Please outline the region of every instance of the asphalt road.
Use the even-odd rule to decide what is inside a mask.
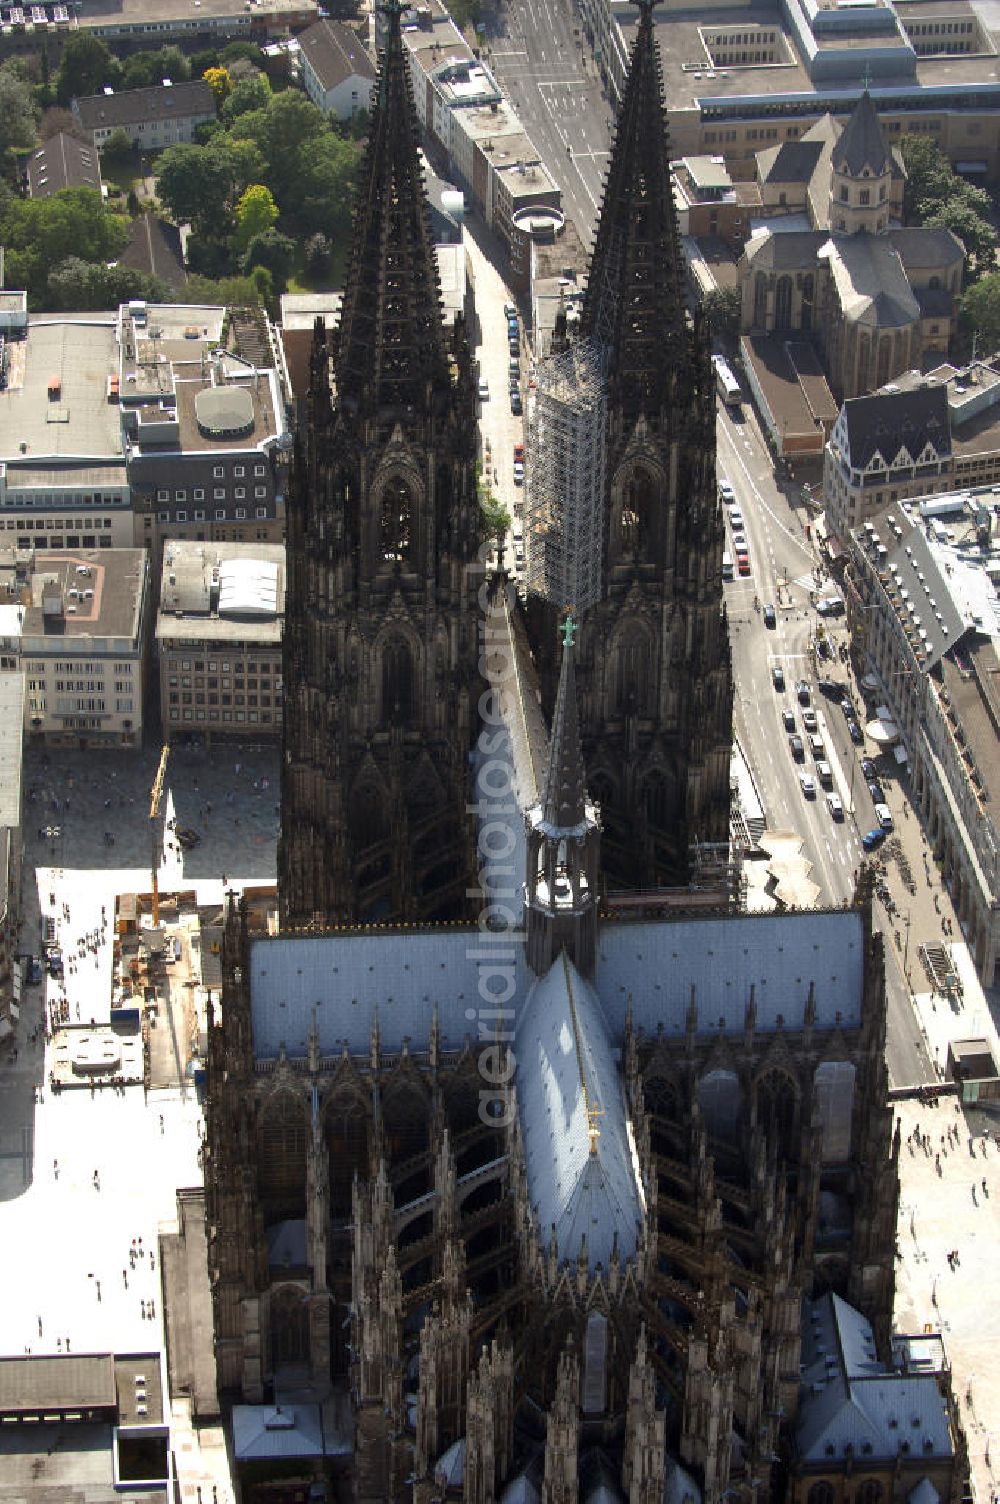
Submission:
[[[845,637],[843,626],[821,619],[810,600],[818,554],[806,532],[806,512],[794,503],[795,487],[777,485],[771,459],[750,404],[737,415],[720,408],[717,423],[717,475],[733,484],[745,526],[752,573],[725,586],[730,621],[736,691],[735,728],[752,768],[769,828],[794,831],[802,837],[821,905],[839,905],[851,896],[862,852],[861,836],[876,823],[872,801],[860,765],[861,756],[875,756],[875,746],[854,746],[840,705],[819,693],[811,641],[823,627],[837,647]],[[887,1057],[892,1086],[931,1082],[936,1076],[917,1024],[897,951],[887,943],[888,1038]],[[805,679],[823,750],[844,808],[844,819],[834,819],[816,778],[815,759],[809,750],[796,683]],[[791,710],[806,749],[802,762],[795,761],[781,716]],[[820,672],[848,684],[849,669],[837,659],[819,663]],[[753,601],[772,603],[776,609],[776,626],[769,630]],[[804,771],[817,781],[817,794],[807,797],[799,780]],[[779,663],[785,673],[785,692],[775,690],[771,671]],[[863,702],[852,684],[849,691],[864,726]],[[727,548],[732,552],[731,530],[727,523]]]
[[[490,5],[484,18],[487,31],[487,56],[505,94],[516,109],[524,127],[563,194],[563,209],[573,220],[585,245],[590,246],[597,220],[611,140],[610,109],[583,36],[580,15],[570,0],[514,0],[507,6]]]

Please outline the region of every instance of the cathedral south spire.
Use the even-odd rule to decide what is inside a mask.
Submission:
[[[401,35],[399,0],[388,0],[380,8],[387,30],[368,147],[361,173],[351,255],[340,324],[336,370],[337,396],[347,411],[368,408],[405,408],[423,402],[428,384],[443,393],[448,387],[448,363],[438,278],[417,143],[416,123]]]
[[[400,0],[387,0],[385,38],[368,147],[359,181],[350,261],[339,330],[329,340],[321,328],[314,344],[307,420],[297,442],[288,495],[281,837],[279,844],[279,901],[283,925],[322,927],[371,921],[424,922],[465,916],[476,874],[468,797],[468,762],[478,690],[474,595],[480,526],[476,487],[475,378],[463,321],[445,328],[400,26]]]
[[[604,346],[611,401],[617,392],[632,414],[654,411],[671,391],[671,376],[684,368],[688,358],[683,266],[671,183],[660,65],[652,20],[653,0],[640,0],[640,20],[615,135],[584,304],[583,332]]]

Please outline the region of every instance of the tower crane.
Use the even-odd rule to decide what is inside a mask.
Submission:
[[[151,843],[152,911],[152,921],[154,929],[159,925],[159,899],[158,872],[160,851],[157,839],[157,821],[159,814],[169,753],[169,745],[165,744],[162,748],[158,766],[151,790],[149,814]]]

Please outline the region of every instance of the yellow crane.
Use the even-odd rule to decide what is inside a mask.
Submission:
[[[157,823],[163,791],[170,747],[166,743],[162,748],[158,766],[151,790],[149,811],[151,842],[152,908],[152,921],[154,929],[159,924],[159,904],[158,871],[160,852],[157,836]]]

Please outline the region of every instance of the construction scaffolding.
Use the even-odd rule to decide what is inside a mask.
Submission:
[[[557,355],[550,356],[538,366],[537,386],[528,421],[529,457],[525,522],[525,562],[528,591],[580,613],[598,602],[601,594],[605,471],[605,392],[599,347],[589,341],[579,341]]]

